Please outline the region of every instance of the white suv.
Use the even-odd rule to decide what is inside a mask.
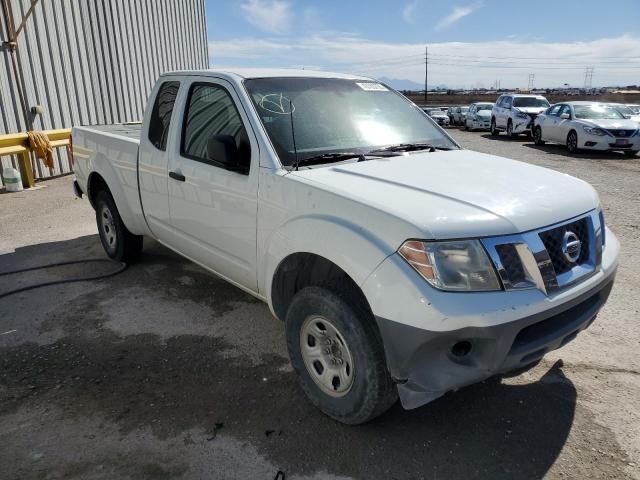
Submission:
[[[491,135],[498,135],[500,131],[506,131],[508,136],[512,137],[518,134],[523,133],[531,134],[535,117],[546,110],[550,105],[546,98],[542,96],[536,95],[504,94],[499,97],[492,110],[491,119]]]

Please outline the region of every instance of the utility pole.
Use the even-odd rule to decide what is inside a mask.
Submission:
[[[428,90],[428,48],[429,47],[425,46],[425,76],[424,97],[424,102],[425,106],[427,104]]]

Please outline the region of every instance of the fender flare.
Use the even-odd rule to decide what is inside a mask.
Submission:
[[[396,251],[399,245],[390,245],[371,231],[346,219],[328,215],[312,214],[292,218],[272,232],[262,253],[261,278],[259,289],[264,292],[270,309],[275,316],[272,303],[272,288],[275,275],[283,261],[290,256],[299,253],[307,253],[317,255],[331,262],[348,274],[357,285],[361,286],[380,263]]]

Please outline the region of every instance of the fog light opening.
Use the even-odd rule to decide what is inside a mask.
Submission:
[[[451,348],[451,354],[457,358],[463,358],[467,356],[472,351],[472,346],[471,342],[465,340],[455,343]]]

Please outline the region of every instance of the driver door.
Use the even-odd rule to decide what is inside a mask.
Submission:
[[[559,117],[559,112],[563,105],[562,104],[558,104],[547,110],[547,112],[544,116],[544,120],[541,125],[542,135],[542,139],[546,141],[557,141],[558,136],[557,132],[557,128]]]
[[[557,125],[555,129],[555,133],[557,136],[556,141],[560,143],[565,143],[569,132],[573,125],[573,116],[570,105],[564,104],[560,110],[557,117],[558,121]],[[562,118],[563,115],[567,116],[568,114],[569,118]]]
[[[186,256],[208,267],[229,280],[252,291],[257,291],[256,262],[256,224],[259,154],[257,141],[241,103],[232,85],[224,80],[207,77],[201,79],[195,78],[190,84],[185,85],[183,98],[182,127],[169,160],[168,177],[169,212],[173,237],[169,244]]]

